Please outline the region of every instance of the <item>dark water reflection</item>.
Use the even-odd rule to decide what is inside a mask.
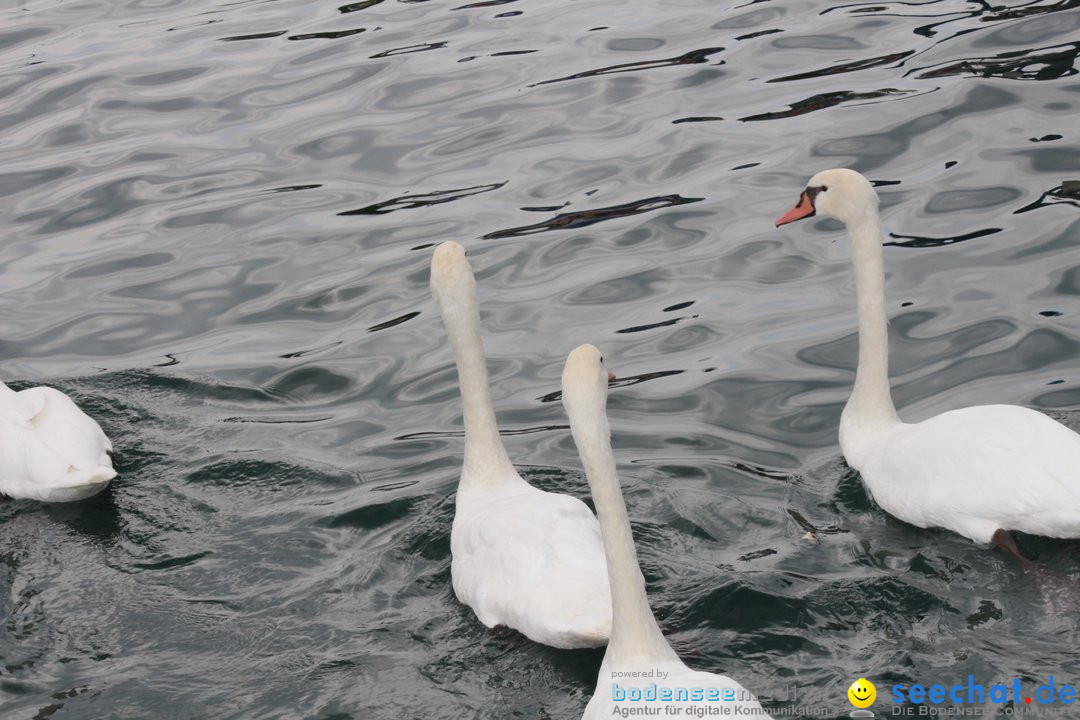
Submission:
[[[854,374],[856,335],[848,249],[834,222],[776,231],[772,224],[815,171],[842,164],[868,173],[882,194],[896,402],[910,419],[978,402],[1012,402],[1050,410],[1080,428],[1076,297],[1080,292],[1077,114],[1080,5],[1069,0],[988,5],[981,2],[604,2],[193,2],[19,0],[0,10],[0,225],[0,376],[18,388],[46,382],[74,395],[116,442],[120,477],[109,491],[78,506],[0,505],[0,700],[4,718],[578,718],[594,685],[601,651],[561,652],[483,629],[454,599],[449,580],[449,534],[462,440],[455,374],[427,284],[430,247],[446,238],[464,242],[477,271],[495,400],[511,454],[537,486],[587,496],[558,395],[563,357],[576,343],[595,342],[619,377],[609,399],[617,458],[654,608],[672,642],[696,667],[729,673],[767,699],[799,686],[797,704],[846,715],[845,688],[858,676],[891,683],[1077,679],[1072,606],[1006,560],[947,533],[919,531],[881,513],[839,457],[835,429]],[[1058,577],[1077,576],[1078,544],[1021,537],[1021,548]]]

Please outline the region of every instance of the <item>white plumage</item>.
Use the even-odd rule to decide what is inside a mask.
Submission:
[[[845,456],[852,455],[875,500],[883,509],[919,527],[946,527],[979,543],[989,543],[998,528],[1053,537],[1080,537],[1080,436],[1038,411],[1011,405],[985,405],[953,410],[914,424],[898,423],[893,432],[845,434]]]
[[[844,222],[851,237],[859,320],[859,356],[854,390],[841,415],[840,446],[848,463],[859,472],[875,501],[890,514],[919,527],[944,527],[980,543],[994,542],[1016,555],[1007,530],[1054,537],[1080,537],[1080,435],[1041,413],[1011,404],[976,406],[950,411],[918,423],[905,423],[897,416],[891,397],[888,375],[888,347],[881,238],[877,195],[870,183],[856,171],[835,168],[813,176],[794,208],[777,220],[777,226],[819,213]]]
[[[15,498],[33,499],[50,502],[64,502],[84,499],[102,490],[116,474],[109,455],[112,445],[96,422],[80,410],[68,396],[50,387],[35,387],[16,392],[0,382],[0,494]]]
[[[599,672],[596,690],[584,713],[583,720],[606,720],[629,708],[680,708],[679,718],[692,716],[685,709],[711,709],[716,714],[769,718],[755,697],[736,681],[726,676],[692,670],[679,659],[664,637],[651,612],[637,558],[633,537],[615,468],[606,413],[607,377],[599,351],[591,345],[582,345],[569,354],[562,377],[563,401],[591,490],[601,526],[610,579],[613,619],[611,637]],[[664,700],[664,692],[670,693],[670,700]],[[701,693],[695,700],[694,689]]]
[[[475,281],[462,246],[448,241],[437,248],[432,258],[431,291],[439,304],[457,366],[465,427],[465,454],[451,535],[452,581],[457,597],[472,609],[485,626],[506,625],[535,641],[561,648],[592,647],[605,644],[611,628],[611,602],[598,520],[583,502],[570,496],[540,491],[523,480],[511,464],[500,439],[491,400],[480,333]]]

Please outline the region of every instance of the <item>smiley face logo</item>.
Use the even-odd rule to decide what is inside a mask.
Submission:
[[[876,689],[874,685],[864,678],[860,678],[851,685],[848,690],[848,697],[850,702],[857,708],[866,708],[872,705],[876,697]]]

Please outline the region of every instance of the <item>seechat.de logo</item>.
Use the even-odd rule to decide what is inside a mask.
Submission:
[[[876,697],[876,689],[874,685],[864,678],[858,678],[848,689],[847,695],[849,700],[854,707],[858,708],[850,713],[850,717],[856,718],[867,717],[874,717],[874,712],[865,709],[872,705]]]

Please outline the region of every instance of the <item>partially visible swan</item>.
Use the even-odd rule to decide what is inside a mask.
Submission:
[[[809,181],[797,204],[775,222],[778,226],[819,213],[845,223],[851,240],[859,324],[859,354],[854,389],[842,413],[839,434],[840,445],[847,462],[860,473],[873,498],[884,510],[918,527],[944,527],[979,543],[994,543],[1027,565],[1009,534],[1009,530],[1059,538],[1080,536],[1080,435],[1037,411],[1013,405],[976,406],[946,412],[918,423],[906,424],[898,418],[890,394],[882,248],[877,193],[860,173],[844,168],[820,172]]]
[[[727,709],[724,713],[769,718],[752,694],[729,677],[689,669],[670,647],[656,622],[649,605],[630,526],[615,467],[606,412],[607,378],[599,351],[591,345],[582,345],[569,354],[562,377],[563,401],[585,471],[601,525],[610,578],[613,621],[611,636],[599,673],[596,691],[585,709],[583,720],[608,720],[622,708],[662,707]],[[630,673],[643,673],[644,677],[633,677]],[[665,693],[670,692],[672,696],[664,702]]]
[[[21,498],[52,502],[64,502],[80,500],[93,495],[105,488],[116,475],[110,456],[112,444],[96,422],[80,410],[68,396],[57,390],[47,387],[35,387],[16,392],[0,381],[0,494],[13,498]]]
[[[596,647],[606,643],[611,628],[611,602],[599,523],[583,501],[567,495],[539,491],[521,478],[510,462],[500,438],[491,399],[480,332],[475,280],[461,244],[447,241],[436,248],[431,263],[431,291],[440,307],[458,371],[465,430],[464,464],[458,488],[451,537],[453,587],[458,598],[473,609],[481,623],[489,627],[505,625],[538,642],[560,648]]]

